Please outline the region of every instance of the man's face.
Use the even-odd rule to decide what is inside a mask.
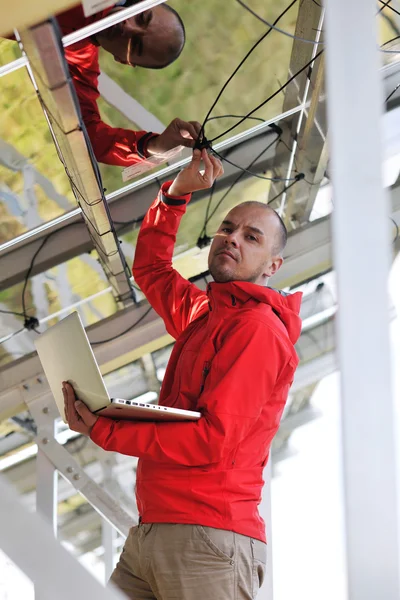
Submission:
[[[267,281],[280,267],[283,261],[275,249],[279,227],[276,215],[272,212],[255,205],[239,205],[228,213],[215,236],[211,247],[208,262],[209,270],[215,281],[220,283],[232,281],[246,281],[266,286]]]
[[[166,54],[175,36],[179,36],[180,30],[176,15],[160,4],[152,9],[143,12],[103,31],[98,33],[96,37],[98,42],[104,49],[112,54],[117,62],[134,66],[140,66],[149,68],[164,65],[166,61]],[[119,7],[115,7],[114,12],[123,9]]]

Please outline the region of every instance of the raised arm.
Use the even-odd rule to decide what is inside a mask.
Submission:
[[[102,417],[98,418],[91,432],[91,440],[106,450],[156,461],[187,466],[199,466],[218,462],[233,450],[246,436],[264,411],[271,412],[271,420],[276,426],[270,433],[272,438],[278,426],[296,366],[296,362],[286,344],[268,326],[254,319],[247,319],[232,325],[220,351],[214,357],[203,394],[199,398],[198,408],[203,413],[198,422],[173,422],[169,423],[151,422],[117,421]]]
[[[179,119],[174,119],[161,135],[150,132],[111,127],[102,120],[96,103],[99,97],[98,84],[99,71],[98,56],[98,49],[90,43],[83,43],[74,45],[65,49],[65,55],[78,98],[82,115],[97,161],[107,164],[125,167],[142,161],[152,154],[162,154],[180,145],[192,147],[201,127],[197,122],[186,122]]]
[[[164,320],[167,331],[176,339],[186,327],[207,308],[207,297],[205,293],[181,276],[172,266],[172,260],[177,231],[182,217],[184,214],[192,192],[210,187],[223,170],[221,164],[215,157],[209,157],[204,149],[202,157],[200,151],[195,151],[190,165],[180,173],[173,183],[169,182],[163,185],[157,198],[149,210],[142,224],[137,243],[133,268],[133,273],[135,280],[155,310]],[[203,158],[205,169],[204,175],[200,172],[201,158]]]

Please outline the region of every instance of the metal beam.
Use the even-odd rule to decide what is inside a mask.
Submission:
[[[140,128],[146,131],[151,131],[155,133],[162,133],[166,127],[156,116],[151,113],[112,79],[104,72],[99,75],[99,91],[104,100],[109,104],[116,108],[117,110]]]
[[[396,414],[392,389],[387,287],[390,261],[389,209],[382,179],[382,118],[383,98],[377,48],[376,0],[334,0],[326,3],[326,42],[328,109],[333,183],[335,192],[335,209],[333,213],[333,238],[340,310],[338,314],[338,342],[341,376],[342,400],[341,404],[345,518],[346,530],[348,596],[350,600],[398,600],[400,596],[398,482],[397,447],[395,437]],[[351,136],[342,124],[351,124]],[[357,40],[354,35],[354,22],[357,22]]]

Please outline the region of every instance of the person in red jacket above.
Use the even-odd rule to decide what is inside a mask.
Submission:
[[[183,278],[172,266],[173,249],[179,224],[193,192],[210,187],[222,171],[221,163],[203,150],[204,173],[200,170],[201,153],[196,149],[191,164],[178,175],[174,182],[165,183],[142,223],[136,249],[133,272],[136,281],[165,323],[167,330],[176,340],[160,392],[159,404],[200,411],[203,416],[196,422],[148,422],[118,421],[96,416],[81,402],[76,403],[73,387],[63,383],[66,415],[71,429],[86,435],[104,449],[138,457],[136,497],[140,517],[139,526],[132,529],[111,580],[132,599],[183,600],[246,600],[255,598],[264,578],[266,565],[266,544],[265,525],[258,512],[263,484],[263,470],[267,462],[272,440],[277,430],[298,362],[294,346],[300,334],[301,324],[299,316],[301,293],[286,295],[267,286],[268,279],[280,268],[287,235],[283,222],[275,211],[259,202],[245,202],[231,210],[216,233],[209,253],[209,269],[214,279],[205,292]]]
[[[192,147],[200,131],[200,124],[194,121],[186,122],[175,118],[161,135],[144,131],[137,131],[111,127],[102,121],[97,105],[99,94],[98,88],[99,66],[99,46],[111,53],[117,62],[135,67],[158,69],[166,67],[179,57],[185,43],[185,31],[183,23],[178,14],[167,4],[161,4],[100,32],[93,36],[65,48],[65,56],[77,94],[83,119],[98,162],[126,167],[141,161],[151,155],[164,153],[180,145]],[[78,6],[61,14],[57,18],[62,34],[67,35],[103,18],[109,14],[136,3],[137,0],[126,0],[111,8],[100,12],[88,18],[84,17],[82,6]]]

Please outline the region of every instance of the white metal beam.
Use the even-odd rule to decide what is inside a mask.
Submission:
[[[54,538],[53,533],[47,522],[39,515],[32,514],[23,508],[17,495],[10,485],[0,478],[0,546],[7,555],[31,580],[35,582],[43,594],[41,600],[63,600],[95,598],[99,600],[122,600],[123,596],[114,588],[105,589],[89,574],[87,570],[76,561]]]
[[[387,196],[383,189],[382,168],[381,122],[383,99],[377,45],[376,0],[335,0],[326,2],[326,41],[329,127],[331,138],[331,156],[335,201],[333,220],[334,257],[337,274],[339,304],[338,321],[338,340],[342,393],[342,427],[348,582],[349,600],[398,600],[400,596],[399,547],[396,447],[394,435],[395,417],[391,384],[388,306],[389,242],[389,216]],[[357,37],[354,36],[354,23],[357,23]]]
[[[106,73],[102,72],[99,77],[99,91],[104,100],[114,107],[126,117],[142,129],[146,131],[151,131],[155,133],[162,133],[166,126],[154,115],[150,112],[135,99],[124,91],[114,80],[109,77]]]

